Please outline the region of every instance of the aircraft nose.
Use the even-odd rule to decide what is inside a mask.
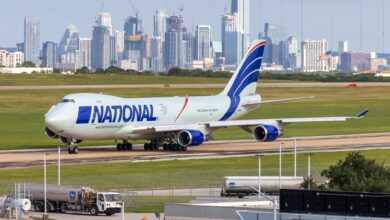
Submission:
[[[52,111],[48,112],[45,116],[44,120],[46,127],[47,127],[54,132],[56,132],[64,130],[67,125],[69,120],[67,120],[66,112],[62,112],[64,111],[61,109],[55,109]]]

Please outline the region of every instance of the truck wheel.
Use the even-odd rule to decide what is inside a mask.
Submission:
[[[90,211],[90,214],[94,216],[98,215],[98,208],[95,206],[93,206]]]
[[[38,203],[35,203],[34,207],[35,211],[39,212],[43,212],[43,205],[41,203],[37,202]]]
[[[114,214],[110,212],[109,212],[104,213],[108,216],[110,216]]]

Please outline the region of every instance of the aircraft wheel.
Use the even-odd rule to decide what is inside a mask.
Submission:
[[[166,151],[167,149],[167,144],[163,144],[163,150]]]
[[[121,149],[121,144],[119,142],[117,145],[117,150],[120,151]]]
[[[187,151],[187,147],[183,146],[181,147],[181,151]]]
[[[181,151],[181,146],[177,144],[175,147],[175,151]]]
[[[73,154],[78,154],[79,152],[79,151],[78,147],[74,147],[73,150]]]
[[[128,143],[126,146],[128,151],[131,151],[133,147],[131,143]]]
[[[156,144],[154,144],[154,150],[157,151],[159,150],[159,146],[156,142]]]
[[[69,147],[68,150],[68,154],[73,154],[73,153],[72,150],[73,152],[72,148]]]
[[[144,145],[144,150],[147,151],[149,150],[149,145],[150,144],[146,143]]]

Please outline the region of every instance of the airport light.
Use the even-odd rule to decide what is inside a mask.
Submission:
[[[297,139],[294,139],[294,177],[296,177],[297,171]]]
[[[50,155],[45,153],[44,156],[44,214],[43,219],[48,219],[47,214],[47,177],[46,179],[47,175],[46,168],[47,168],[46,161],[46,156],[48,155]]]
[[[258,155],[258,191],[261,192],[261,157],[264,155]],[[258,196],[260,200],[261,195],[259,193]]]
[[[283,142],[280,142],[279,147],[279,189],[281,189],[281,183],[282,167],[282,148]]]
[[[61,177],[60,179],[61,175],[61,148],[59,145],[58,150],[58,185],[61,185]]]
[[[311,157],[312,153],[310,153],[306,154],[308,155],[308,182],[309,180],[308,188],[310,191],[311,185],[310,187],[311,183],[311,168],[310,170],[311,162]]]

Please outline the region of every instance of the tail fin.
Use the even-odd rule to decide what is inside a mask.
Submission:
[[[261,65],[265,46],[265,40],[255,40],[252,44],[246,55],[223,91],[220,95],[234,96],[249,95],[255,94]]]

